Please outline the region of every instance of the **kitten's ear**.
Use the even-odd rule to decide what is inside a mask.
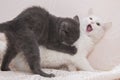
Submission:
[[[79,19],[78,15],[74,16],[73,18],[76,22],[80,23],[79,20]]]
[[[91,7],[88,11],[88,16],[93,15],[93,9]]]
[[[109,23],[104,23],[103,26],[104,30],[106,31],[110,28],[112,27],[112,22],[107,22]]]

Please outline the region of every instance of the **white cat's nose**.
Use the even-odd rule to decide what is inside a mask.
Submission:
[[[91,24],[94,24],[94,22],[91,22]]]

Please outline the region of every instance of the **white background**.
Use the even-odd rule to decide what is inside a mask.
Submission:
[[[113,25],[109,31],[107,32],[105,36],[101,41],[96,47],[92,54],[90,55],[89,60],[94,68],[106,70],[104,69],[110,69],[114,66],[118,64],[120,64],[120,0],[0,0],[0,22],[4,22],[10,20],[15,17],[22,11],[28,7],[34,5],[38,5],[43,7],[49,11],[51,13],[57,16],[68,17],[72,17],[77,14],[78,14],[81,19],[81,16],[85,16],[86,15],[89,8],[93,8],[94,10],[95,15],[98,15],[103,18],[103,20],[107,22],[112,21]]]

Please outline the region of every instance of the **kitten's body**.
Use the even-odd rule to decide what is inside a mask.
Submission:
[[[57,68],[58,68],[64,65],[65,66],[71,71],[76,70],[83,70],[94,71],[94,70],[89,63],[87,59],[88,54],[91,52],[97,42],[101,39],[105,32],[105,27],[108,25],[102,24],[102,23],[100,19],[94,16],[92,16],[85,18],[81,21],[81,24],[80,29],[81,33],[80,37],[74,45],[77,47],[78,51],[75,55],[62,54],[63,53],[47,49],[43,47],[40,48],[42,53],[44,54],[41,54],[41,61],[42,67]],[[26,71],[24,70],[30,71],[29,68],[24,60],[25,59],[19,59],[23,56],[21,55],[19,55],[18,58],[17,58],[12,62],[16,64],[15,67],[19,70],[21,70]],[[91,17],[94,20],[92,20],[88,19]],[[23,64],[24,65],[19,65],[19,63]]]
[[[68,18],[64,18],[56,17],[52,15],[42,8],[38,7],[31,7],[33,8],[28,8],[15,18],[13,20],[0,24],[0,32],[4,32],[7,39],[7,48],[6,53],[4,56],[1,68],[2,71],[6,71],[10,70],[9,68],[9,64],[12,60],[18,53],[23,52],[23,54],[29,65],[29,66],[33,73],[43,75],[41,76],[51,77],[54,75],[52,74],[48,74],[44,73],[41,69],[40,62],[39,45],[41,45],[49,49],[59,51],[64,52],[68,54],[75,54],[76,52],[77,51],[75,46],[69,46],[72,45],[79,37],[79,24],[78,17],[73,18],[75,19]],[[63,42],[68,44],[70,45],[64,45]],[[43,52],[42,54],[44,54]]]

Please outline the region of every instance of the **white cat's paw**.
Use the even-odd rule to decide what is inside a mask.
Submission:
[[[68,70],[71,71],[77,71],[77,68],[73,65],[68,65]]]

